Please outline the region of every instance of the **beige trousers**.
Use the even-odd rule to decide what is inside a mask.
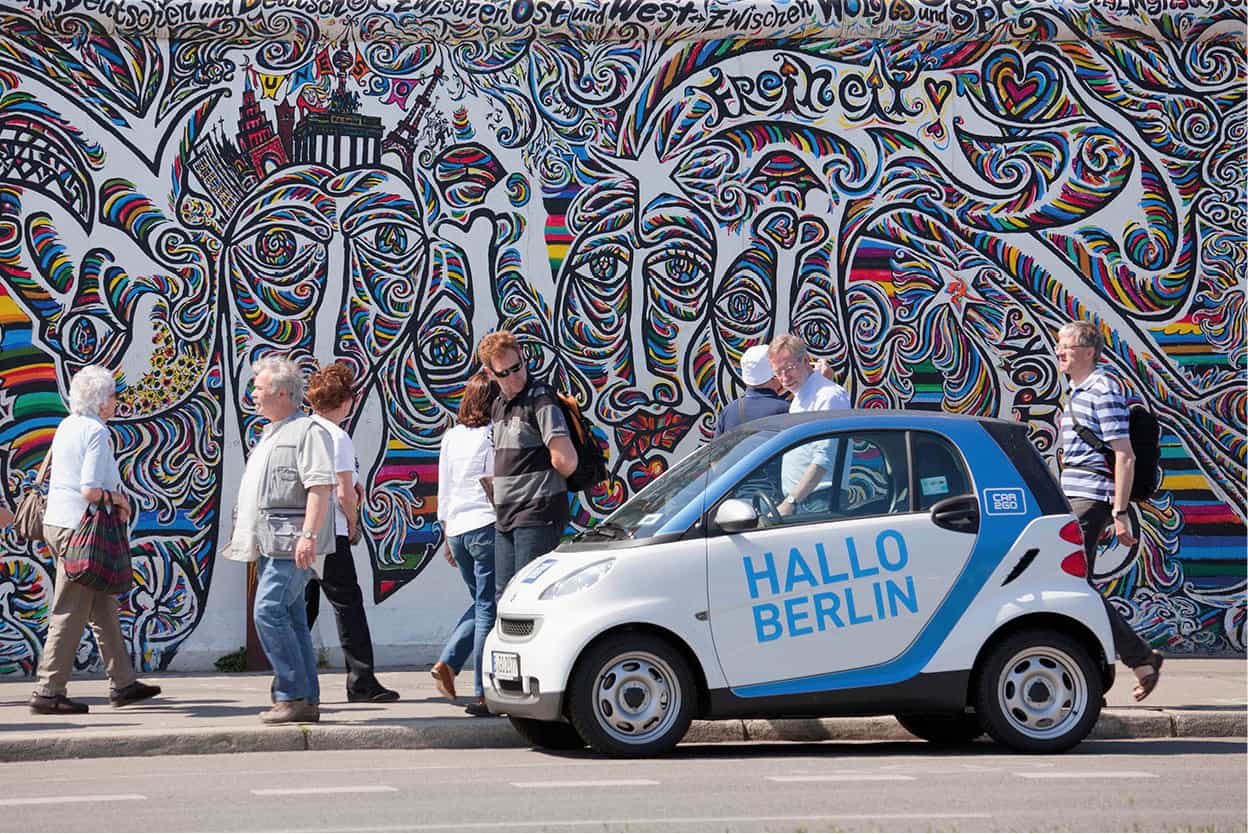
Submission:
[[[39,666],[36,694],[52,697],[65,694],[68,680],[73,670],[73,661],[86,624],[90,624],[95,635],[112,689],[122,689],[136,680],[128,648],[124,640],[118,615],[119,605],[114,595],[92,589],[67,579],[64,574],[64,556],[73,532],[67,528],[45,525],[46,543],[56,562],[56,575],[49,629]]]

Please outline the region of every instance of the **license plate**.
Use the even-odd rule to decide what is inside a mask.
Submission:
[[[492,652],[492,660],[494,676],[500,679],[516,681],[520,680],[520,666],[519,655],[515,653]]]

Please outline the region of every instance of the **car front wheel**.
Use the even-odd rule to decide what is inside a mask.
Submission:
[[[1065,751],[1082,741],[1091,731],[1098,719],[1102,703],[1097,668],[1085,646],[1068,635],[1050,630],[1028,630],[1011,635],[989,653],[982,663],[976,686],[976,709],[984,728],[998,742],[1020,752],[1049,753]]]
[[[596,751],[613,755],[641,757],[661,755],[671,751],[686,733],[691,723],[696,694],[692,673],[682,654],[658,636],[621,632],[591,647],[578,663],[572,678],[568,704],[569,718],[582,738]]]

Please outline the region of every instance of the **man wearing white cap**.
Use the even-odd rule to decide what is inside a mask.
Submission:
[[[749,421],[770,415],[788,413],[790,406],[789,401],[783,396],[780,382],[773,372],[768,356],[768,346],[764,344],[748,348],[741,357],[741,378],[747,387],[743,396],[727,404],[719,415],[715,433],[717,437]]]

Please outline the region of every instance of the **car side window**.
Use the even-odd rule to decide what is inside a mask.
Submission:
[[[801,442],[770,459],[743,478],[728,497],[742,500],[752,505],[758,515],[762,526],[776,526],[805,523],[827,519],[833,514],[836,497],[834,470],[842,442],[838,436],[821,435]],[[786,496],[793,493],[808,474],[816,483],[790,516],[781,516],[778,509]]]
[[[917,509],[923,511],[930,509],[936,503],[947,498],[971,492],[971,481],[960,454],[945,438],[925,432],[914,432],[911,436],[912,458],[914,462]]]
[[[847,437],[846,452],[840,472],[838,495],[836,505],[837,515],[846,519],[909,511],[909,473],[904,432],[886,432],[856,433]]]

